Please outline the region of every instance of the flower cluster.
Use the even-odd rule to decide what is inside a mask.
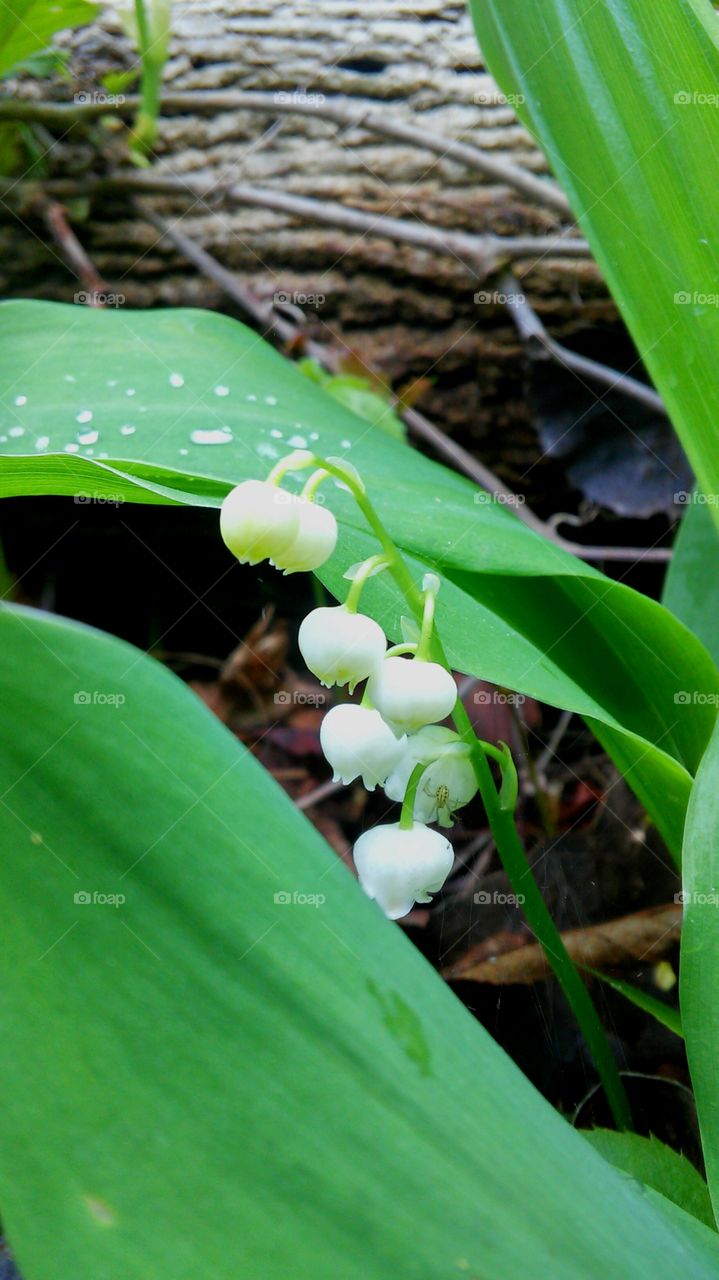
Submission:
[[[452,730],[438,724],[453,712],[457,697],[456,682],[444,665],[429,658],[433,635],[434,603],[440,580],[428,573],[423,582],[423,619],[417,642],[411,641],[389,648],[381,625],[358,611],[359,596],[368,577],[391,566],[391,555],[381,553],[347,571],[351,584],[345,604],[314,609],[302,622],[297,642],[309,670],[326,686],[347,687],[350,694],[365,681],[362,703],[340,702],[325,715],[320,732],[321,746],[336,779],[348,784],[360,778],[368,791],[382,786],[389,798],[402,803],[401,821],[367,830],[355,843],[354,858],[361,885],[392,920],[405,916],[416,902],[426,902],[442,887],[453,866],[453,849],[446,837],[426,824],[434,822],[450,828],[455,811],[475,795],[477,784],[469,745]],[[275,469],[268,481],[244,481],[229,494],[222,507],[221,532],[228,547],[243,564],[268,559],[285,573],[318,568],[334,551],[338,532],[333,514],[313,501],[317,484],[333,472],[320,468],[297,497],[288,493],[278,483],[286,470],[313,464],[312,455],[295,454]]]

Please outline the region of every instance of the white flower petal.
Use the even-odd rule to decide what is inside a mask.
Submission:
[[[410,732],[443,719],[452,712],[457,696],[457,689],[452,675],[440,664],[402,657],[388,657],[371,677],[368,687],[368,697],[386,720],[401,731]]]
[[[364,833],[355,844],[353,854],[361,885],[370,898],[375,899],[389,918],[397,919],[407,914],[415,902],[429,902],[430,896],[441,888],[451,871],[454,858],[452,847],[443,835],[415,821],[410,829],[403,831],[397,823],[378,826]]]
[[[298,533],[300,522],[297,503],[287,491],[265,481],[249,480],[236,486],[223,501],[220,518],[221,534],[225,543],[241,563],[256,564],[263,560],[280,555],[289,547]]]
[[[405,748],[405,739],[397,737],[375,709],[350,704],[333,707],[323,719],[320,731],[321,747],[336,777],[348,784],[360,776],[367,790],[374,790],[377,785],[382,785],[388,775],[398,762]]]
[[[382,661],[386,647],[386,638],[380,626],[370,618],[364,615],[349,612],[345,605],[334,607],[321,607],[314,610],[304,619],[299,630],[298,643],[305,663],[325,686],[348,684],[351,693],[357,684],[368,677]]]

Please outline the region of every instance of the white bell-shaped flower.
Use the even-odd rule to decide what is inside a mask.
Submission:
[[[333,770],[335,780],[348,784],[360,776],[367,790],[374,790],[377,785],[382,785],[390,772],[395,768],[405,749],[406,739],[397,737],[376,710],[352,704],[334,706],[325,716],[320,729],[320,740],[323,752]]]
[[[407,914],[415,903],[425,903],[431,901],[431,895],[441,888],[451,871],[454,858],[452,847],[443,835],[420,823],[414,822],[411,828],[403,830],[398,823],[377,826],[360,836],[354,847],[353,856],[361,885],[370,898],[375,899],[389,919],[397,919]]]
[[[333,607],[322,607],[315,609],[305,617],[299,629],[298,644],[307,667],[327,687],[348,685],[351,693],[359,682],[367,678],[381,663],[386,649],[386,639],[382,628],[372,619],[364,615],[352,612],[344,605]]]
[[[329,509],[305,498],[297,497],[295,501],[295,510],[298,516],[298,524],[296,532],[289,544],[284,546],[279,554],[274,554],[270,557],[273,564],[286,574],[302,571],[311,571],[321,566],[332,554],[336,545],[338,533],[337,523],[334,515]]]
[[[223,500],[220,518],[221,535],[226,545],[241,563],[257,564],[263,560],[281,555],[295,539],[300,527],[299,505],[290,493],[269,482],[251,479],[238,484]]]
[[[385,791],[389,799],[402,803],[412,773],[417,764],[424,763],[427,767],[420,777],[416,792],[413,815],[416,820],[425,823],[436,822],[445,827],[452,827],[454,812],[469,802],[476,793],[478,786],[469,748],[453,730],[437,725],[429,725],[409,737],[402,759],[386,780]]]
[[[368,686],[368,696],[385,720],[398,730],[410,733],[424,726],[443,719],[452,712],[457,696],[457,689],[452,674],[439,664],[414,658],[387,657],[370,679]]]

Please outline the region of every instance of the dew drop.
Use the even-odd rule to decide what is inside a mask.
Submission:
[[[15,406],[20,407],[24,406],[27,402],[27,397],[24,395],[19,395],[15,397],[14,402]]]
[[[310,433],[309,438],[312,441],[317,441],[319,438],[319,434],[316,432],[312,432],[314,433]]]
[[[214,394],[219,397],[224,397],[229,395],[229,388],[225,385],[218,385],[214,387]]]
[[[115,388],[118,384],[118,379],[110,379],[106,381],[106,386],[110,388]]]
[[[0,435],[0,443],[6,443],[7,441],[7,436],[5,435]]]
[[[186,456],[189,454],[189,450],[186,448],[180,448],[179,452],[181,456]]]
[[[231,442],[233,439],[232,433],[226,428],[219,428],[217,429],[198,429],[192,432],[190,438],[193,443],[198,444],[222,444]]]
[[[20,437],[24,435],[24,428],[20,426],[14,426],[9,429],[8,434],[11,438],[16,438]]]
[[[342,440],[341,443],[341,447],[344,449],[350,449],[351,447],[351,442],[348,440]]]
[[[81,424],[87,423],[93,420],[93,415],[92,411],[86,409],[79,412],[76,416],[76,421]]]
[[[283,433],[278,429],[272,429],[270,432],[270,436],[276,439],[283,439]]]
[[[135,426],[130,424],[126,424],[120,427],[120,434],[124,436],[128,436],[134,434],[136,430]]]
[[[64,451],[70,453],[75,453],[79,452],[79,445],[75,443],[69,443],[64,447]]]
[[[66,374],[63,376],[65,381],[69,383],[73,383],[76,382],[76,377],[71,374]]]
[[[268,395],[264,397],[264,399],[266,404],[271,405],[275,405],[278,403],[276,397],[272,395]]]
[[[174,372],[169,375],[169,381],[171,386],[177,388],[184,386],[184,377],[178,372]]]
[[[97,442],[99,435],[98,430],[91,430],[79,433],[77,437],[79,443],[85,445],[91,445]]]
[[[130,397],[135,396],[136,392],[134,388],[129,388],[125,391],[126,396]]]
[[[35,444],[35,449],[44,449],[48,446],[50,442],[50,438],[47,436],[41,436],[36,439]]]
[[[254,394],[251,394],[251,393],[246,395],[245,399],[249,402],[256,402],[258,397]]]
[[[108,453],[103,451],[98,453],[97,456],[98,459],[107,459],[109,455],[108,454]]]
[[[288,444],[294,448],[303,449],[306,447],[307,443],[306,437],[299,435],[294,435],[288,439]]]

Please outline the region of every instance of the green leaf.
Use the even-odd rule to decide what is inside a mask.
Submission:
[[[719,246],[711,232],[716,206],[715,174],[719,153],[717,18],[706,0],[539,0],[529,15],[524,0],[470,0],[477,36],[490,69],[545,153],[571,203],[644,362],[666,404],[703,490],[719,496],[719,387],[716,376],[716,353],[719,346]]]
[[[595,977],[622,995],[637,1007],[648,1013],[673,1033],[683,1038],[683,1029],[679,1010],[669,1005],[632,984],[601,972],[588,966],[580,966]]]
[[[44,0],[5,0],[0,7],[0,76],[5,75],[19,63],[48,46],[57,31],[82,25],[94,21],[98,12],[97,5],[86,0],[53,0],[52,4]]]
[[[699,500],[705,495],[695,494],[687,508],[674,544],[673,554],[664,585],[663,602],[702,642],[715,659],[719,662],[719,572],[719,534],[706,503]]]
[[[439,1280],[465,1275],[491,1280],[673,1279],[681,1270],[700,1280],[716,1275],[718,1251],[709,1232],[691,1239],[671,1215],[611,1167],[541,1098],[396,928],[363,895],[341,863],[255,760],[176,678],[147,656],[110,637],[31,610],[0,610],[0,699],[2,980],[0,984],[0,1089],[3,1102],[0,1185],[3,1221],[27,1280],[188,1280],[192,1277],[318,1280]]]
[[[614,756],[672,848],[678,853],[690,784],[715,720],[711,697],[719,693],[719,672],[698,641],[666,610],[540,539],[501,505],[480,500],[471,484],[363,421],[328,396],[250,330],[225,316],[199,311],[136,312],[11,301],[0,308],[0,495],[51,493],[149,502],[168,501],[218,506],[231,485],[248,476],[265,476],[278,457],[303,446],[356,463],[392,536],[411,558],[419,582],[427,569],[440,570],[445,581],[438,602],[443,641],[455,668],[586,716]],[[338,552],[320,576],[340,598],[346,593],[345,568],[377,550],[349,494],[330,488],[327,496],[342,526]],[[393,586],[370,582],[366,598],[398,641],[404,607]],[[677,705],[677,691],[691,691],[692,701]]]
[[[719,1005],[717,1001],[719,982],[719,785],[719,728],[718,724],[699,770],[688,809],[683,854],[684,919],[682,935],[680,982],[680,1001],[687,1051],[699,1116],[708,1182],[716,1214],[719,1218]]]
[[[709,1227],[716,1230],[708,1189],[705,1181],[687,1158],[670,1148],[653,1135],[648,1137],[598,1128],[582,1132],[585,1139],[608,1161],[645,1185],[652,1188]]]

